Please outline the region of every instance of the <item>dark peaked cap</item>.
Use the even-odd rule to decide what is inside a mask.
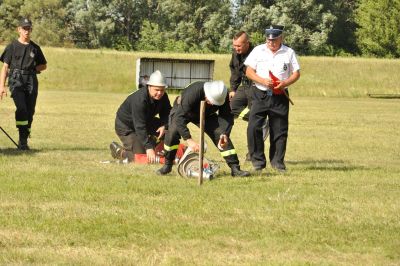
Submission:
[[[27,18],[22,18],[19,22],[19,27],[32,27],[32,22]]]
[[[285,26],[277,25],[271,25],[270,27],[265,30],[265,34],[268,39],[274,39],[278,37],[283,33],[284,27]]]

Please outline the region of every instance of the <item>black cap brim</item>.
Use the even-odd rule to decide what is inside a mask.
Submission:
[[[282,35],[283,31],[279,29],[266,29],[265,34],[266,32],[266,37],[269,39],[273,39],[277,38]]]

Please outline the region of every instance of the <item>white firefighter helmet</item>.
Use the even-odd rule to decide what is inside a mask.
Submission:
[[[167,85],[165,81],[164,77],[160,71],[158,70],[157,70],[151,74],[148,83],[147,81],[147,85],[162,87],[167,87]]]
[[[210,102],[214,105],[220,106],[223,105],[226,99],[227,91],[227,89],[224,84],[223,81],[219,80],[217,81],[205,82],[204,85],[204,89],[205,95]]]

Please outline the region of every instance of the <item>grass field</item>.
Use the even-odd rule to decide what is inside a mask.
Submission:
[[[105,92],[130,92],[135,86],[135,62],[138,57],[149,57],[205,59],[215,60],[214,79],[223,80],[228,86],[230,73],[228,65],[231,55],[225,54],[165,54],[155,53],[121,52],[102,50],[87,50],[56,48],[50,48],[44,47],[44,52],[48,61],[48,69],[40,75],[41,85],[42,90],[84,91]],[[301,71],[301,79],[291,87],[291,96],[350,97],[366,97],[367,93],[380,94],[400,94],[400,86],[395,76],[400,70],[400,60],[353,58],[307,57],[300,57]]]
[[[50,264],[101,265],[277,265],[400,265],[400,142],[399,133],[400,101],[383,99],[292,96],[295,103],[291,108],[289,139],[286,159],[289,172],[283,175],[269,170],[260,175],[239,179],[231,178],[215,147],[210,147],[206,156],[219,162],[221,169],[216,179],[198,186],[195,180],[187,180],[178,176],[175,168],[172,175],[160,177],[153,173],[160,165],[141,166],[135,165],[101,164],[101,160],[110,159],[108,144],[115,139],[113,124],[115,111],[125,97],[126,93],[79,91],[74,83],[81,76],[71,77],[71,91],[66,91],[67,84],[62,84],[59,91],[51,90],[46,82],[57,70],[50,70],[48,76],[42,76],[46,89],[40,92],[29,152],[17,152],[10,141],[0,131],[0,265]],[[0,101],[1,126],[16,138],[13,115],[14,108],[11,99]],[[238,121],[231,136],[242,160],[246,152],[245,123]],[[246,162],[242,167],[251,171],[251,166]],[[120,79],[131,79],[128,73]]]

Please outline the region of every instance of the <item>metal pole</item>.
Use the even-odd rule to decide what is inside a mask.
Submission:
[[[18,144],[14,141],[8,133],[0,126],[0,128],[7,137],[14,143],[17,148],[19,148]]]

